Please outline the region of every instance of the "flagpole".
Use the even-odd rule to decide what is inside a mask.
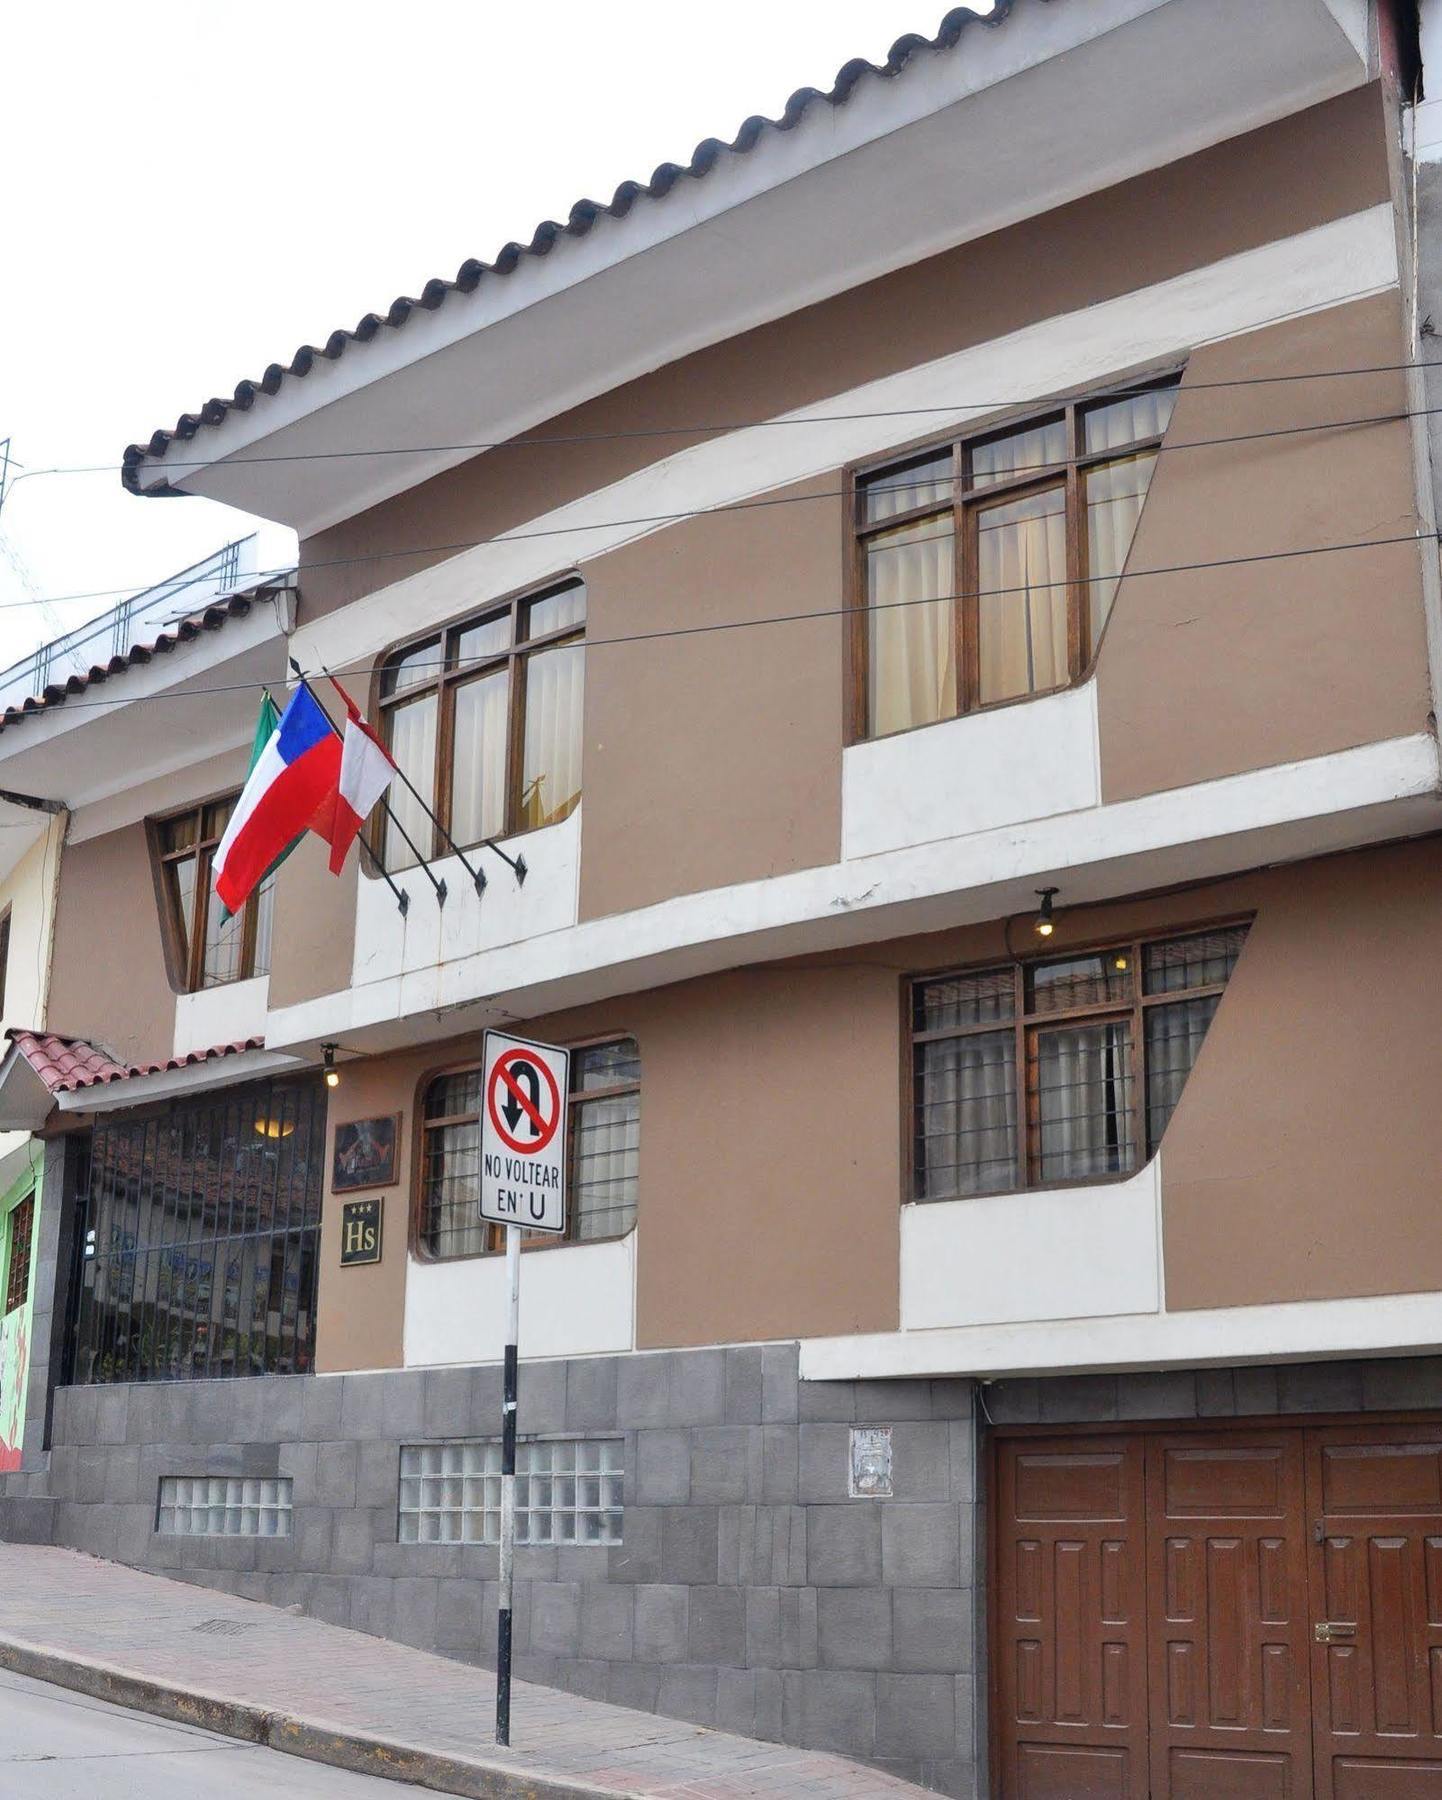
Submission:
[[[395,764],[398,776],[436,827],[452,854],[456,856],[472,879],[478,896],[482,895],[486,884],[486,876],[472,864],[402,768]],[[490,849],[511,867],[519,885],[524,882],[527,870],[523,857],[514,859],[500,849],[493,840],[485,840],[481,847]],[[359,708],[335,676],[322,664],[322,671],[350,710],[359,716]]]
[[[406,917],[409,907],[409,892],[399,887],[362,831],[359,841],[364,852],[369,856],[373,871],[383,879],[396,899],[400,913]],[[438,905],[443,904],[446,896],[445,883],[434,876],[417,848],[382,797],[387,814],[417,858],[418,864],[431,881],[437,892]],[[344,738],[320,702],[303,671],[293,657],[288,661],[300,683],[311,695],[335,736]]]

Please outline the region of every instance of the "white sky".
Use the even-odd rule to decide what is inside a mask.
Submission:
[[[362,315],[530,232],[584,195],[604,202],[623,178],[645,179],[661,160],[685,161],[702,137],[729,138],[750,112],[776,116],[797,86],[829,87],[840,64],[857,55],[879,63],[900,34],[934,34],[947,0],[733,0],[703,8],[668,0],[556,0],[499,6],[494,0],[54,0],[8,9],[0,54],[5,278],[0,284],[0,430],[26,468],[117,462],[125,446]],[[0,602],[144,587],[252,528],[245,516],[202,499],[141,500],[123,493],[114,468],[102,474],[27,477],[14,486],[0,521]],[[115,601],[99,599],[0,610],[0,667]]]

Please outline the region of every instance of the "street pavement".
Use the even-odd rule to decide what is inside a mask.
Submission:
[[[252,1601],[61,1549],[0,1543],[0,1680],[19,1672],[112,1700],[352,1769],[388,1772],[436,1791],[492,1800],[505,1794],[548,1800],[683,1800],[895,1800],[923,1793],[912,1784],[838,1756],[764,1742],[521,1682],[514,1686],[511,1749],[499,1750],[490,1739],[495,1677],[455,1661]],[[272,1793],[324,1796],[318,1780],[334,1771],[296,1762],[292,1788]],[[268,1781],[229,1789],[238,1795],[269,1789]],[[234,1752],[246,1769],[249,1749]]]
[[[0,1671],[0,1795],[5,1800],[230,1800],[261,1793],[269,1800],[393,1800],[423,1792],[416,1787],[302,1760],[268,1748],[245,1744],[182,1724],[151,1718],[17,1674]]]

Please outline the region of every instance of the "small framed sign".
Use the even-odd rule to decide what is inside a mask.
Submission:
[[[375,1263],[381,1261],[383,1200],[377,1196],[368,1199],[347,1202],[342,1206],[340,1266]]]
[[[333,1151],[332,1192],[345,1192],[394,1184],[396,1177],[400,1114],[350,1122],[337,1125]]]
[[[850,1433],[849,1495],[853,1498],[891,1498],[893,1494],[892,1429],[888,1426],[875,1427],[852,1427]]]

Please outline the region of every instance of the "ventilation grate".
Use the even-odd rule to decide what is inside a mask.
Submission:
[[[238,1636],[255,1628],[253,1622],[224,1618],[216,1618],[200,1622],[191,1628],[194,1633],[220,1636]]]

